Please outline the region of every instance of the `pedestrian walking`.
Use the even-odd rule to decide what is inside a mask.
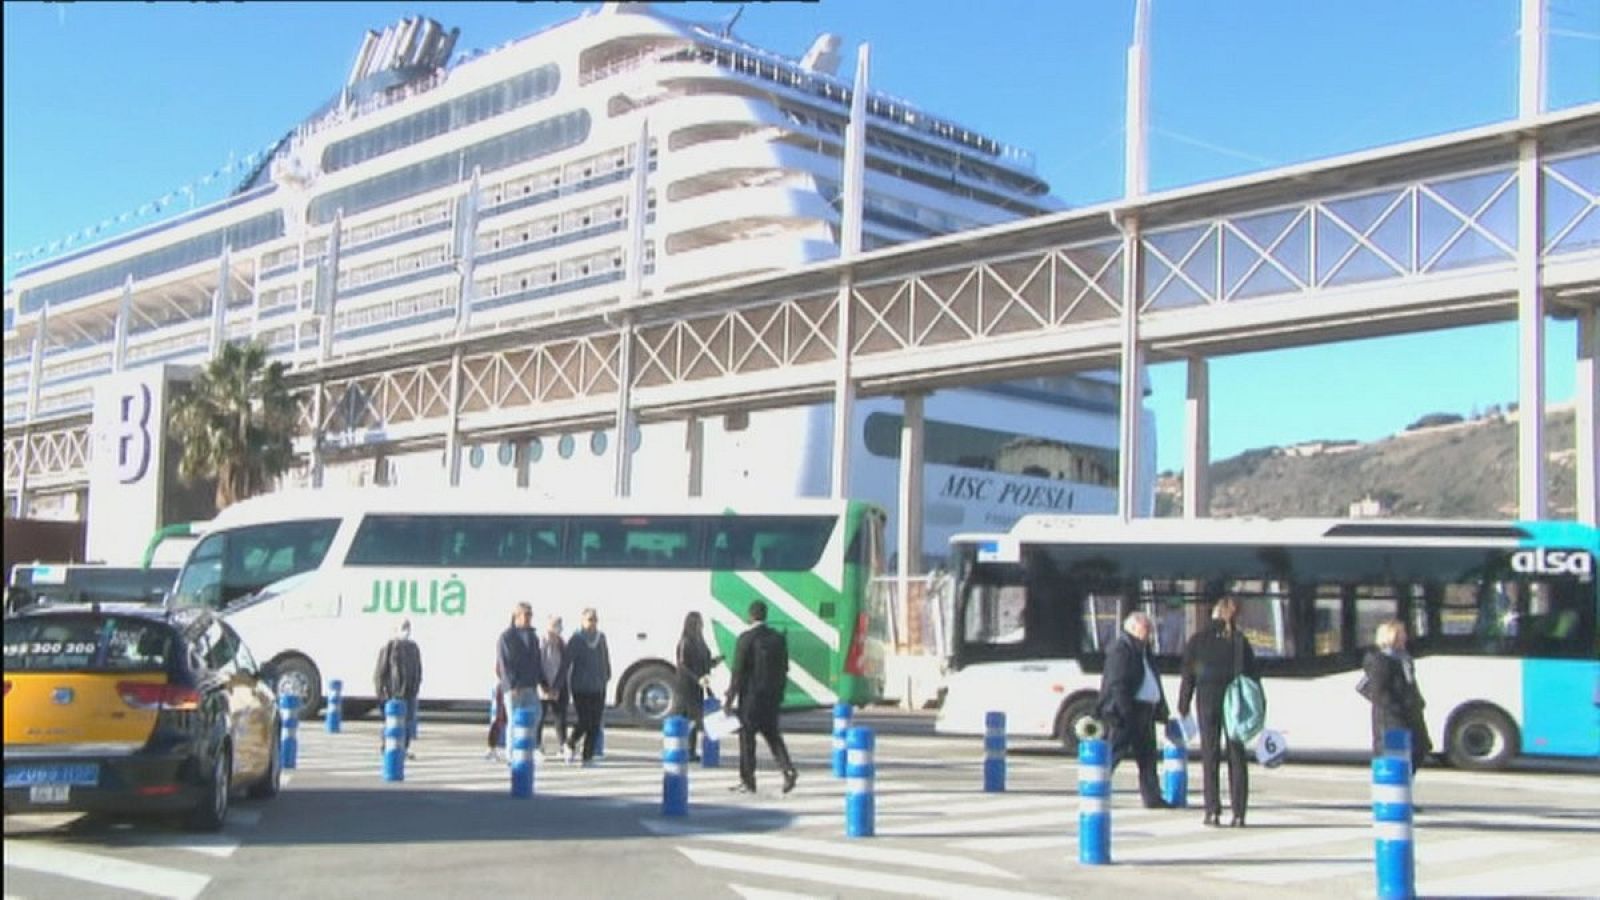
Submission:
[[[537,753],[544,755],[543,732],[547,722],[554,722],[558,746],[565,750],[568,735],[567,720],[569,694],[564,665],[566,653],[562,617],[553,614],[548,617],[546,630],[541,643],[541,662],[546,684],[541,690],[543,712],[536,730]]]
[[[1244,827],[1248,801],[1247,761],[1244,743],[1227,735],[1223,726],[1224,698],[1228,684],[1239,674],[1258,678],[1254,654],[1249,642],[1237,627],[1238,604],[1232,597],[1223,597],[1213,606],[1210,622],[1188,640],[1183,654],[1178,709],[1180,717],[1189,717],[1192,708],[1196,715],[1201,745],[1205,826],[1221,826],[1220,765],[1222,754],[1227,754],[1231,827]]]
[[[782,774],[784,794],[796,787],[797,775],[779,727],[779,712],[787,683],[788,653],[784,635],[766,625],[767,607],[764,601],[756,600],[750,604],[748,615],[752,625],[737,640],[729,690],[726,696],[725,707],[736,710],[741,725],[739,739],[740,753],[739,768],[740,783],[733,789],[742,793],[754,793],[756,789],[755,768],[755,738],[758,733],[763,737]]]
[[[1121,759],[1131,755],[1137,760],[1141,798],[1146,808],[1167,808],[1160,791],[1154,723],[1167,721],[1169,713],[1149,642],[1154,627],[1146,613],[1135,611],[1125,618],[1123,628],[1107,653],[1100,689],[1099,714],[1106,727],[1112,754],[1112,770]]]
[[[380,650],[374,674],[374,685],[380,708],[390,699],[404,700],[406,707],[406,717],[402,745],[408,758],[416,758],[410,744],[418,716],[417,703],[423,674],[420,648],[411,638],[411,622],[403,618],[395,634]]]
[[[1384,747],[1384,733],[1391,729],[1405,729],[1411,734],[1411,760],[1413,773],[1432,749],[1423,713],[1426,704],[1416,680],[1414,661],[1407,651],[1407,632],[1404,623],[1394,618],[1376,626],[1375,647],[1367,653],[1363,662],[1363,677],[1357,689],[1372,703],[1371,722],[1374,755],[1382,754]]]
[[[611,678],[611,664],[605,636],[597,627],[598,617],[594,608],[586,608],[581,613],[579,630],[567,641],[564,661],[565,681],[570,691],[577,718],[576,728],[569,735],[565,755],[568,762],[580,751],[583,766],[593,765],[595,739],[604,711],[607,685]]]
[[[530,604],[521,601],[514,609],[511,624],[500,636],[497,646],[497,668],[501,699],[501,713],[496,720],[503,723],[510,710],[524,707],[531,708],[539,703],[539,690],[546,686],[537,632],[532,627],[532,609]]]
[[[503,674],[498,659],[494,668],[493,707],[487,738],[487,748],[484,759],[488,760],[505,761],[502,749],[505,745],[504,739],[507,722],[507,714],[504,701],[504,693],[501,684]]]
[[[713,656],[704,638],[702,615],[696,611],[690,611],[685,617],[682,634],[676,649],[677,690],[679,713],[690,721],[689,750],[691,761],[699,761],[699,737],[704,729],[704,696],[710,685],[709,672],[722,658]]]

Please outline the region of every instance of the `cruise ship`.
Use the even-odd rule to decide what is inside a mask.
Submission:
[[[202,364],[220,340],[258,339],[292,366],[349,365],[457,338],[518,329],[649,297],[655,302],[720,281],[792,269],[840,255],[845,147],[853,89],[840,75],[841,38],[823,33],[803,55],[787,56],[742,42],[729,28],[693,23],[639,3],[607,4],[487,52],[455,54],[459,32],[420,17],[364,35],[348,78],[321,108],[297,123],[227,199],[20,270],[5,289],[5,425],[8,432],[46,421],[89,416],[97,377],[155,363]],[[1113,375],[1089,374],[938,392],[928,400],[926,554],[938,558],[951,531],[1002,528],[1027,511],[1109,512],[1115,510],[1117,385]],[[868,96],[861,249],[870,250],[1062,209],[1027,153],[884,92]],[[831,410],[817,405],[709,419],[704,427],[704,493],[802,495],[826,492]],[[532,488],[553,496],[611,491],[606,431],[546,433],[527,431],[463,447],[458,480]],[[900,403],[891,397],[857,403],[853,493],[893,506]],[[631,433],[635,493],[685,492],[685,423],[661,422]],[[324,483],[447,483],[436,448],[387,452],[331,465]],[[30,495],[28,509],[81,514],[82,489]],[[1153,441],[1141,466],[1153,471]]]

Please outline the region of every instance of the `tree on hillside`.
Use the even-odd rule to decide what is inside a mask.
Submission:
[[[172,405],[171,433],[182,446],[178,474],[187,481],[216,478],[216,505],[219,510],[237,501],[268,490],[273,480],[289,468],[292,461],[291,439],[296,425],[296,407],[284,381],[285,363],[267,361],[267,348],[256,341],[244,345],[226,344]]]

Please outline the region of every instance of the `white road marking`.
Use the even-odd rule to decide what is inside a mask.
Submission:
[[[861,869],[755,856],[697,848],[679,847],[679,851],[697,865],[794,880],[817,882],[855,889],[914,896],[948,898],[955,900],[1043,900],[1047,895],[1019,892],[948,881],[876,872]]]
[[[1552,859],[1522,866],[1418,883],[1416,887],[1418,895],[1460,895],[1479,896],[1498,895],[1521,896],[1550,893],[1573,894],[1580,896],[1600,896],[1600,856],[1591,856],[1585,859],[1569,858],[1558,861]]]
[[[727,887],[746,900],[827,900],[822,895],[813,895],[771,890],[730,883]]]
[[[1288,831],[1279,831],[1242,835],[1230,829],[1222,829],[1211,839],[1186,843],[1151,845],[1119,850],[1114,839],[1111,850],[1112,859],[1119,863],[1164,862],[1200,862],[1244,856],[1249,854],[1361,839],[1368,836],[1356,830],[1330,827]]]
[[[141,834],[137,846],[151,846],[197,853],[219,858],[230,858],[240,847],[240,843],[222,834],[202,835],[185,835],[166,833]],[[230,822],[235,814],[231,810],[229,816]]]
[[[8,841],[4,853],[5,865],[94,883],[118,889],[135,891],[176,900],[191,900],[202,892],[211,880],[209,876],[178,869],[125,861],[93,854],[38,845],[28,841]]]
[[[834,857],[850,860],[888,865],[900,865],[922,870],[939,870],[982,877],[1016,880],[1019,876],[984,862],[943,854],[851,843],[763,834],[743,834],[709,830],[685,824],[657,819],[641,819],[640,823],[655,834],[683,836],[697,840],[736,844],[762,849]]]
[[[1373,877],[1375,871],[1370,848],[1364,848],[1361,858],[1256,867],[1245,869],[1216,869],[1204,873],[1209,877],[1263,884],[1286,884],[1303,881],[1317,881],[1355,876]],[[1506,853],[1522,854],[1524,859],[1539,851],[1546,845],[1533,839],[1499,836],[1482,836],[1439,842],[1424,841],[1416,845],[1415,854],[1419,870],[1426,865],[1438,865],[1477,859],[1487,859]]]

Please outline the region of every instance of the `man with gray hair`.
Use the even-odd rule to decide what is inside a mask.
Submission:
[[[410,746],[412,736],[416,730],[418,699],[422,677],[422,663],[418,646],[411,638],[411,624],[409,619],[402,619],[393,638],[388,641],[380,651],[374,675],[375,691],[381,708],[389,699],[400,699],[407,705],[402,745],[408,758],[414,759],[415,755]]]
[[[1153,626],[1147,614],[1136,610],[1125,618],[1122,631],[1107,652],[1100,690],[1099,715],[1106,726],[1112,753],[1112,769],[1123,758],[1132,755],[1138,764],[1140,793],[1145,808],[1167,808],[1162,798],[1157,771],[1155,723],[1167,721],[1169,714],[1150,643]]]

